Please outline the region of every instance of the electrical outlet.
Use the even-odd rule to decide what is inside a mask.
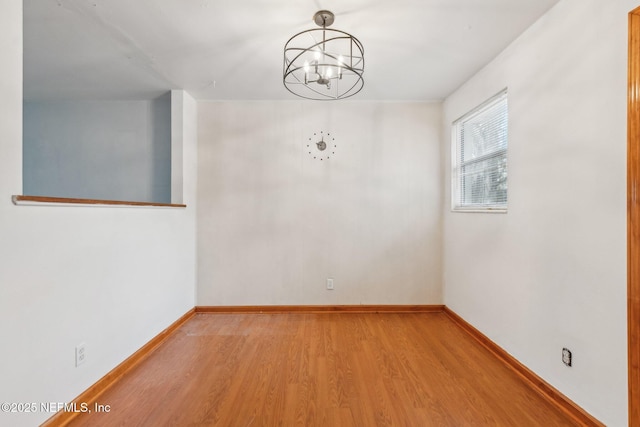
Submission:
[[[570,350],[566,348],[563,348],[562,351],[562,360],[565,365],[571,367],[572,365],[572,354]]]
[[[77,367],[84,363],[86,359],[86,352],[85,343],[81,343],[76,346],[75,351],[75,363],[76,367]]]
[[[328,278],[326,284],[327,291],[328,290],[332,290],[334,289],[334,285],[333,280],[332,278]]]

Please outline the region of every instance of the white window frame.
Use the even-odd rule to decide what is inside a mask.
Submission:
[[[503,101],[508,103],[507,94],[507,89],[504,89],[467,113],[452,123],[451,154],[451,211],[456,212],[507,213],[508,189],[507,190],[507,201],[503,204],[463,204],[461,201],[461,177],[460,172],[463,166],[500,155],[507,156],[508,144],[505,148],[466,162],[462,166],[460,159],[460,153],[462,141],[459,137],[460,135],[460,126],[467,121],[475,117],[484,112],[488,109]]]

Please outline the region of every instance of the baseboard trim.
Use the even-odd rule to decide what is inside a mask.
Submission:
[[[604,427],[605,425],[592,416],[583,409],[528,368],[512,356],[481,332],[449,308],[445,306],[443,311],[459,326],[525,381],[537,392],[544,398],[559,409],[572,418],[581,425],[599,427]]]
[[[410,313],[441,312],[445,309],[444,305],[268,305],[264,306],[195,306],[195,313],[217,313],[221,314],[246,313],[266,314],[301,313],[315,314],[322,313]]]
[[[153,338],[142,347],[74,399],[72,403],[76,403],[75,407],[81,407],[81,403],[85,403],[91,405],[96,402],[100,395],[114,384],[124,375],[148,356],[167,338],[195,314],[195,308],[192,308],[168,327]],[[80,412],[71,412],[59,411],[43,423],[40,427],[67,426]]]

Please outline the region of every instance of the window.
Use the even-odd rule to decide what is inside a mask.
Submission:
[[[505,212],[507,208],[507,158],[508,124],[507,91],[505,90],[474,109],[453,123],[452,163],[452,210],[457,211],[488,211]]]

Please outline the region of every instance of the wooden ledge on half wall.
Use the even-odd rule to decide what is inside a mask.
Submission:
[[[14,205],[23,206],[74,206],[119,207],[145,207],[168,208],[186,208],[186,204],[173,204],[149,202],[126,201],[94,199],[72,198],[38,196],[16,195],[12,195],[12,201]]]

